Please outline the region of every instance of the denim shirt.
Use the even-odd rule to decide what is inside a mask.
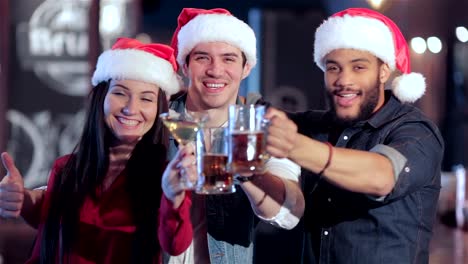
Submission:
[[[444,145],[443,140],[436,126],[423,115],[418,109],[410,105],[401,103],[390,93],[386,92],[386,104],[369,119],[339,131],[331,123],[330,112],[311,111],[289,115],[298,125],[300,133],[321,141],[331,141],[337,147],[375,152],[388,157],[393,166],[396,183],[391,193],[384,197],[377,197],[348,191],[335,186],[321,179],[316,174],[303,169],[303,189],[306,202],[306,209],[303,221],[306,231],[303,260],[307,263],[335,263],[384,264],[428,263],[428,253],[440,187],[440,169]],[[330,137],[333,132],[335,136],[335,141]]]
[[[242,188],[237,187],[235,193],[219,195],[205,195],[205,205],[206,209],[208,250],[211,264],[247,264],[252,263],[253,257],[253,237],[255,224],[257,220],[252,209],[249,201]],[[185,111],[186,94],[184,93],[172,100],[170,104],[170,108],[178,112]],[[174,139],[170,136],[168,159],[172,159],[177,151],[177,145]],[[242,103],[238,98],[237,103]],[[191,195],[198,195],[194,193]]]

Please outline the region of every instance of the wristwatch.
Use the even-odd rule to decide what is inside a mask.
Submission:
[[[252,176],[242,176],[236,175],[234,178],[234,180],[240,183],[243,183],[248,181],[252,181],[255,175],[254,173]]]

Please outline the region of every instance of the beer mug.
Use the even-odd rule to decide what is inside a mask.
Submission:
[[[259,105],[230,105],[229,110],[228,122],[229,134],[229,141],[228,170],[234,174],[240,174],[263,173],[265,168],[265,163],[268,158],[265,148],[266,146],[266,129],[268,125],[268,120],[264,119],[264,115],[266,110],[265,106]]]
[[[196,137],[196,154],[198,179],[196,189],[196,193],[201,194],[224,194],[236,192],[236,189],[233,180],[232,174],[226,170],[226,166],[228,158],[228,153],[227,128],[222,127],[210,128],[205,127],[199,130]]]

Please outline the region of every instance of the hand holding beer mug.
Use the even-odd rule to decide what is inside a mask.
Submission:
[[[265,106],[257,105],[231,105],[229,108],[229,117],[228,121],[229,135],[229,145],[230,149],[228,159],[229,171],[234,174],[244,175],[248,174],[263,173],[265,168],[265,163],[268,158],[265,148],[266,144],[266,135],[265,135],[268,122],[264,117],[265,111],[266,111]]]
[[[190,143],[195,141],[196,135],[198,131],[202,128],[204,123],[208,120],[208,116],[206,112],[193,112],[179,113],[171,109],[166,113],[162,113],[160,116],[164,124],[179,144],[184,146]],[[181,188],[186,189],[195,189],[196,181],[190,181],[186,175],[183,175],[185,171],[181,171],[182,176],[180,180]]]
[[[198,179],[196,193],[201,194],[223,194],[232,193],[236,191],[233,181],[232,174],[227,171],[226,168],[228,157],[228,153],[227,128],[221,127],[217,127],[215,128],[203,128],[197,133],[196,144],[196,154]]]

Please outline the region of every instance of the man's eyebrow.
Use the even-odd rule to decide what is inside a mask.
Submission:
[[[357,58],[355,59],[354,59],[350,62],[354,62],[352,63],[357,62],[366,62],[370,63],[371,61],[369,59],[365,58]]]
[[[194,51],[193,54],[196,55],[208,55],[208,52],[202,51]]]
[[[226,56],[230,56],[239,57],[239,55],[238,54],[233,52],[228,52],[230,53],[224,53],[221,55]]]
[[[366,62],[370,63],[370,60],[366,58],[355,58],[357,59],[353,59],[349,62],[353,63],[358,62]],[[330,59],[326,59],[328,60],[325,60],[325,64],[334,63],[334,64],[338,64],[338,62],[334,60]]]
[[[239,55],[237,53],[233,52],[229,52],[225,53],[222,53],[221,56],[228,56],[239,57]],[[196,55],[209,55],[209,53],[204,51],[194,51],[193,54]]]

